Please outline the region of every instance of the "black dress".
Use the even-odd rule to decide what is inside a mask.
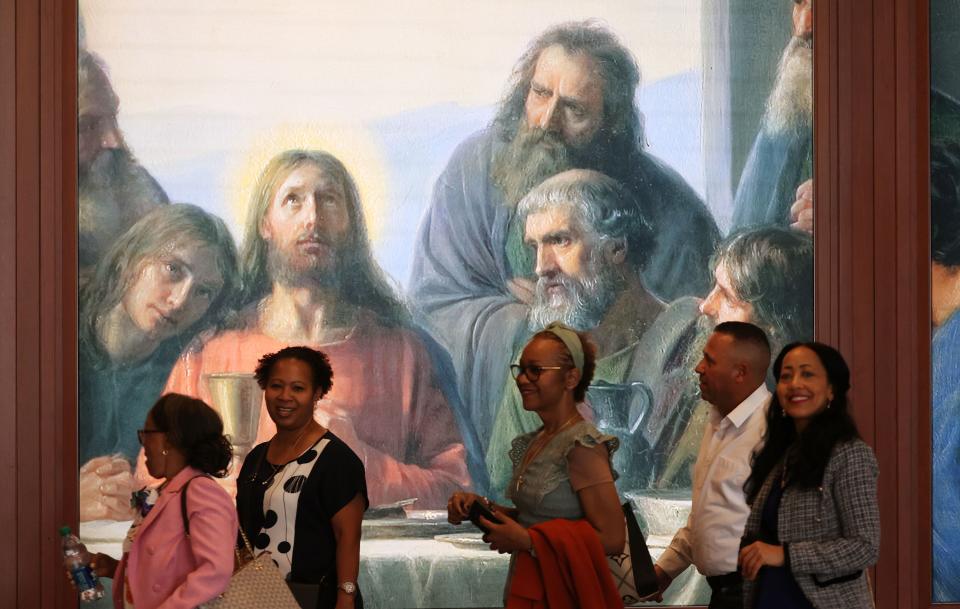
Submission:
[[[269,443],[263,443],[255,447],[245,459],[237,480],[237,502],[240,525],[256,550],[269,549],[278,565],[292,583],[321,584],[319,609],[334,608],[337,599],[336,544],[331,518],[359,493],[368,504],[363,464],[354,452],[329,430],[320,439],[297,458],[279,467],[267,462],[266,455]],[[363,607],[358,591],[356,606]]]
[[[758,575],[755,609],[814,609],[790,571],[786,566],[775,567],[763,566]],[[763,507],[761,518],[760,541],[775,545],[779,545],[778,530],[778,520],[780,504],[783,494],[782,473],[774,482]]]

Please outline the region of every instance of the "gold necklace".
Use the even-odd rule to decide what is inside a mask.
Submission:
[[[281,464],[275,464],[267,461],[268,466],[272,468],[270,475],[263,480],[262,485],[266,486],[272,482],[278,472],[285,468],[289,461],[285,461]],[[307,423],[298,435],[291,447],[295,450],[292,452],[296,453],[296,449],[310,425]],[[256,476],[256,471],[254,475]]]
[[[540,443],[534,448],[533,441],[522,459],[514,491],[518,492],[525,481],[524,478],[526,471],[535,459],[546,447],[553,438],[566,428],[573,424],[578,419],[582,419],[581,415],[577,412],[568,419],[558,428],[555,431],[547,433],[543,428],[534,441]]]

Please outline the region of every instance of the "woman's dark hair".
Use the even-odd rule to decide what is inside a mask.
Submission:
[[[265,390],[274,366],[278,361],[286,359],[295,359],[303,362],[308,365],[311,370],[312,382],[313,391],[321,390],[321,397],[329,392],[333,384],[333,371],[328,358],[324,353],[305,346],[290,346],[273,353],[267,354],[260,358],[255,373],[256,380],[261,388]]]
[[[188,465],[213,476],[223,477],[227,474],[233,453],[230,441],[223,434],[223,424],[219,414],[202,400],[175,393],[168,393],[159,398],[148,414],[156,428],[166,434],[167,440],[185,456]]]
[[[773,396],[767,414],[767,430],[762,447],[753,454],[751,473],[744,485],[748,503],[752,503],[770,472],[791,452],[785,464],[785,478],[789,484],[802,488],[815,488],[821,484],[826,466],[836,445],[843,442],[860,438],[856,425],[849,413],[847,395],[850,384],[850,371],[841,354],[834,348],[819,342],[795,342],[784,347],[774,362],[774,379],[779,380],[784,358],[790,351],[802,347],[812,350],[825,368],[834,396],[828,407],[812,417],[803,432],[798,434],[793,420],[785,414],[777,396]]]
[[[586,393],[594,374],[596,361],[596,348],[584,332],[577,332],[583,349],[584,359],[583,368],[580,381],[573,390],[573,396],[576,402],[581,402],[585,399]],[[572,356],[565,344],[557,335],[552,332],[544,330],[537,333],[531,338],[531,342],[535,339],[540,338],[551,340],[562,346],[561,356],[564,363],[572,368],[576,367]]]

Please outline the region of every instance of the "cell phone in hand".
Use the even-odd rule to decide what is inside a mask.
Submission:
[[[468,513],[468,519],[482,531],[486,534],[490,532],[489,528],[482,524],[480,520],[480,515],[488,521],[497,524],[501,524],[501,521],[497,519],[489,509],[479,500],[474,500]]]

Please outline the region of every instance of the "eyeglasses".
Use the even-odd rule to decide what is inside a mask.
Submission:
[[[511,373],[514,379],[518,379],[522,373],[531,382],[537,382],[543,371],[550,370],[563,370],[568,368],[564,366],[550,366],[528,365],[512,364],[510,367]]]
[[[145,440],[145,435],[155,433],[165,433],[161,430],[155,429],[138,429],[137,432],[138,439],[141,445],[143,445]]]

